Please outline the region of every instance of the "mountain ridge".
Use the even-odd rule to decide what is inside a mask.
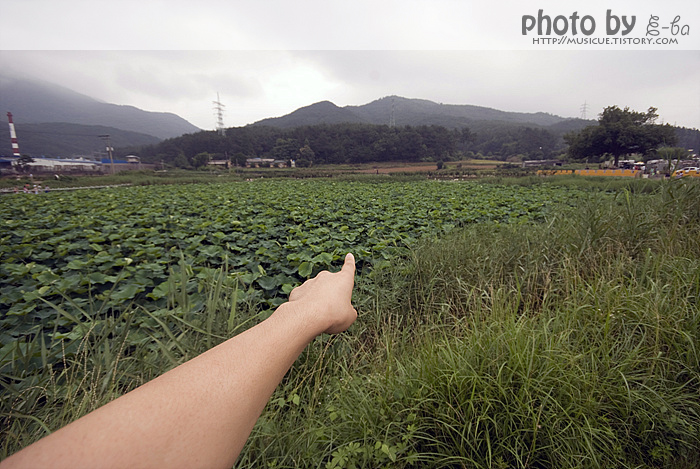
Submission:
[[[542,112],[528,113],[506,111],[480,106],[437,103],[429,100],[396,96],[387,96],[362,105],[351,105],[340,107],[329,101],[322,101],[303,107],[283,116],[263,119],[249,125],[253,126],[264,125],[283,128],[288,128],[326,123],[344,123],[389,124],[392,114],[396,125],[441,125],[448,128],[456,128],[468,126],[480,121],[501,122],[508,124],[533,125],[545,127],[576,119],[566,118]]]
[[[174,113],[145,111],[134,106],[114,104],[99,100],[62,86],[41,80],[19,78],[0,74],[0,109],[12,112],[15,124],[33,124],[62,123],[104,126],[153,136],[161,140],[199,131],[200,129]]]

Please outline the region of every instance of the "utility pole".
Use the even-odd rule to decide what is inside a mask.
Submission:
[[[106,143],[106,149],[108,153],[110,160],[110,164],[111,174],[114,174],[113,152],[113,147],[111,146],[110,139],[110,135],[100,135],[99,137],[103,139]]]

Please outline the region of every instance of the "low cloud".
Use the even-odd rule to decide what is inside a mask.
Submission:
[[[226,126],[240,126],[268,117],[279,116],[319,101],[329,100],[339,105],[359,105],[389,95],[426,99],[447,104],[471,104],[518,112],[546,112],[567,117],[579,117],[582,104],[587,103],[587,118],[594,118],[605,106],[616,105],[642,111],[654,105],[664,121],[689,127],[700,127],[700,51],[633,52],[605,51],[0,51],[0,58],[6,70],[18,75],[41,78],[108,102],[133,105],[147,110],[174,112],[201,128],[213,128],[215,124],[212,102],[218,92],[227,109],[224,118]]]

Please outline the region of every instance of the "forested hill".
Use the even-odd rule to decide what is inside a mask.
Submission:
[[[199,132],[168,140],[156,145],[119,149],[123,153],[132,152],[140,155],[145,162],[162,162],[182,167],[197,166],[209,158],[230,159],[237,164],[244,164],[247,158],[255,157],[296,160],[299,165],[360,163],[388,161],[435,161],[474,157],[513,161],[556,158],[566,151],[563,135],[598,123],[594,120],[568,119],[544,113],[514,113],[476,106],[446,105],[424,100],[388,97],[360,106],[340,107],[325,101],[301,108],[283,117],[268,119],[247,126],[226,129],[225,137],[213,132]],[[693,129],[677,129],[680,145],[684,146],[700,136],[700,131]],[[392,107],[396,126],[388,126],[392,114]]]
[[[363,123],[380,125],[389,124],[393,113],[396,126],[438,125],[451,129],[471,127],[477,122],[481,121],[548,126],[572,120],[541,112],[535,113],[527,113],[509,112],[480,106],[443,104],[421,99],[411,99],[395,96],[391,96],[376,100],[365,105],[340,107],[328,101],[324,101],[301,108],[285,116],[265,119],[252,124],[286,128],[290,128],[310,125],[344,123]]]
[[[205,153],[215,159],[230,158],[237,164],[244,164],[246,158],[255,157],[282,159],[295,159],[300,166],[312,164],[339,164],[387,161],[437,161],[480,155],[503,160],[516,155],[530,159],[554,157],[564,151],[563,141],[560,136],[544,128],[501,123],[497,125],[485,126],[475,133],[469,128],[449,129],[439,125],[395,126],[354,123],[312,125],[285,129],[266,126],[248,126],[227,129],[224,137],[214,132],[201,132],[167,140],[156,145],[150,145],[136,149],[128,148],[118,149],[118,153],[136,153],[146,162],[163,162],[182,167],[196,166],[204,159],[196,156]]]
[[[478,157],[515,161],[523,159],[547,159],[557,157],[567,150],[562,138],[564,133],[589,125],[590,121],[571,119],[548,127],[478,120],[473,126],[454,129],[436,125],[395,126],[354,123],[320,124],[290,128],[281,128],[266,126],[252,126],[228,128],[224,137],[213,131],[195,133],[138,148],[117,148],[117,154],[122,156],[131,153],[139,154],[144,162],[160,162],[186,168],[205,164],[208,159],[230,159],[237,165],[245,164],[246,158],[257,157],[281,159],[295,159],[299,166],[315,164],[339,164],[390,161],[434,161]],[[691,142],[700,142],[700,131],[693,129],[676,129],[681,147],[696,148],[700,145],[688,146]]]
[[[342,108],[329,101],[323,101],[300,108],[282,117],[271,118],[267,118],[252,124],[254,126],[268,126],[282,128],[290,128],[313,125],[324,124],[355,123],[361,123],[365,124],[374,123],[369,120],[362,117],[358,114],[347,108]]]

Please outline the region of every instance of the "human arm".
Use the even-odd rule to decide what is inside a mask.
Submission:
[[[31,445],[0,463],[2,469],[14,467],[208,467],[232,467],[254,425],[274,390],[304,348],[320,333],[338,333],[347,329],[358,316],[351,303],[355,269],[353,256],[349,253],[340,272],[332,273],[325,271],[293,290],[287,303],[280,306],[268,319],[83,417]]]

